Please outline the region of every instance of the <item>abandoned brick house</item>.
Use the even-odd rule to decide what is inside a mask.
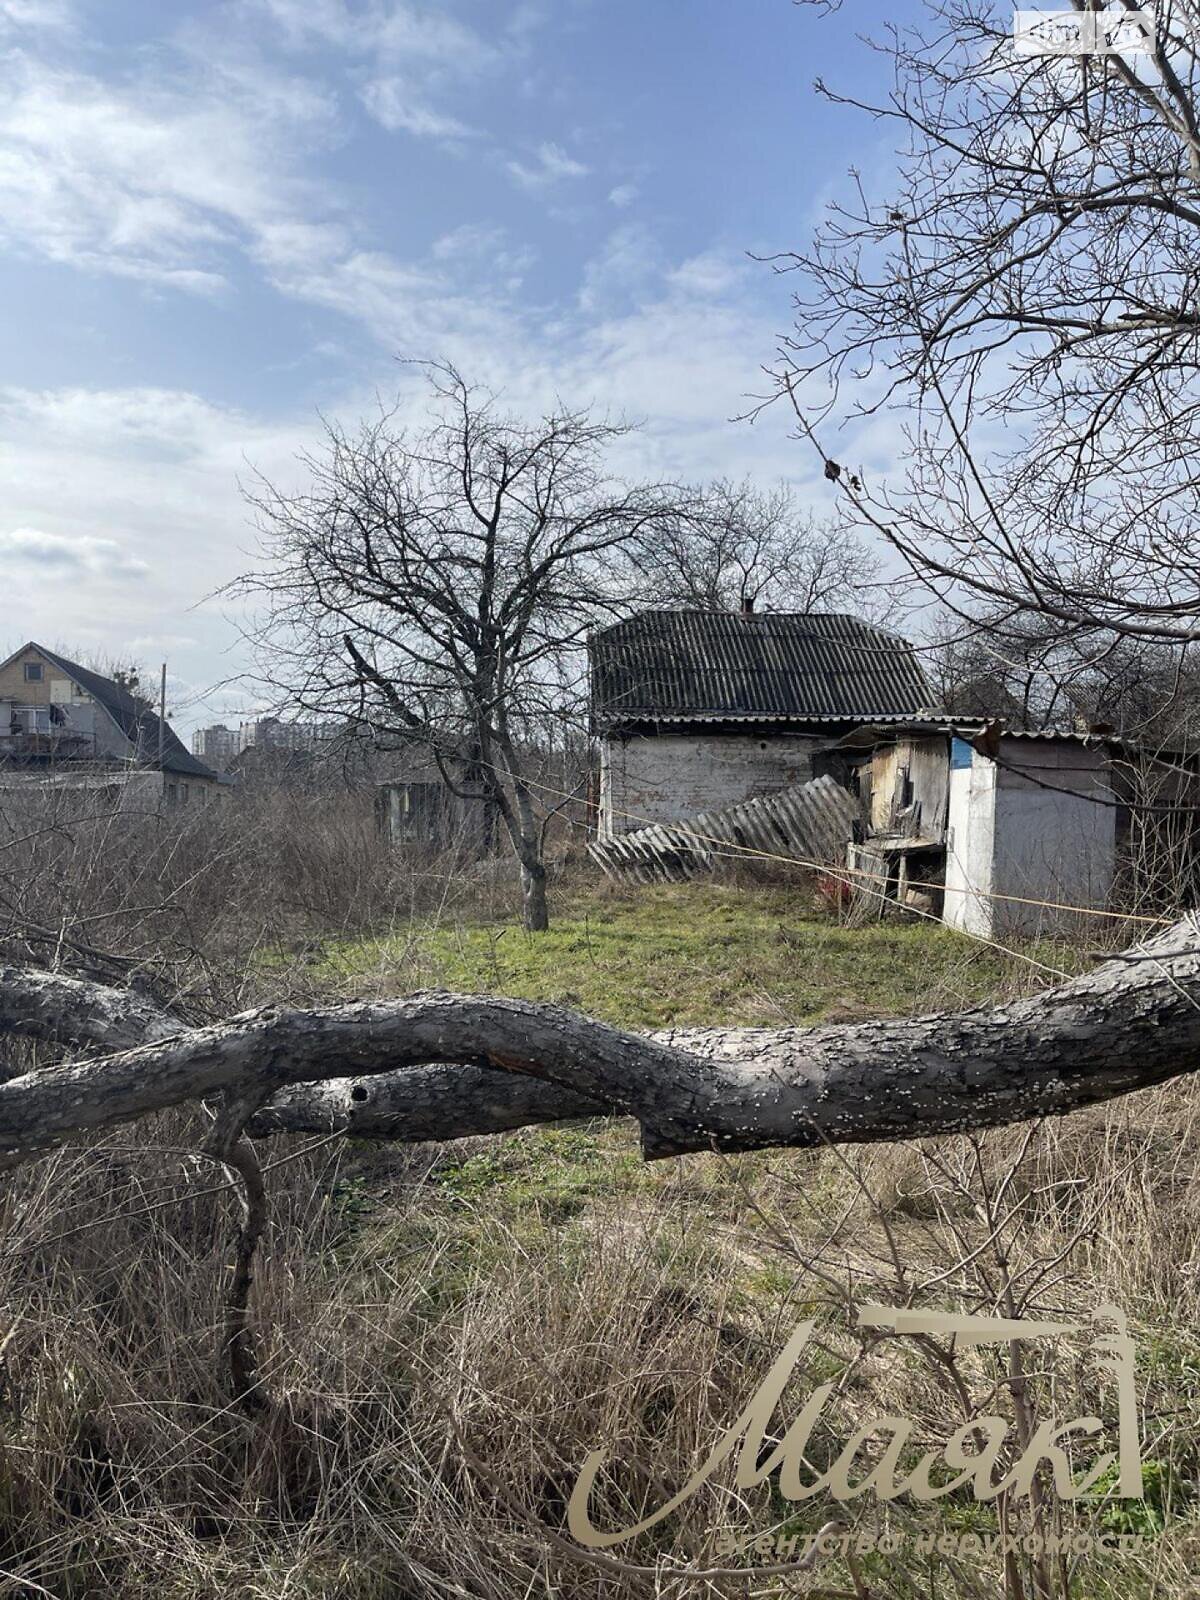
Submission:
[[[813,776],[813,754],[862,723],[908,719],[931,710],[933,695],[910,644],[892,633],[846,614],[650,611],[595,632],[589,639],[593,730],[600,746],[598,831],[601,841],[652,823],[674,823],[751,798],[792,788]]]
[[[598,834],[588,850],[604,870],[645,882],[707,870],[724,849],[846,866],[844,885],[879,914],[885,902],[900,902],[982,937],[1068,930],[1089,912],[1127,902],[1136,876],[1138,894],[1165,892],[1173,903],[1190,903],[1200,887],[1200,829],[1196,821],[1200,755],[1131,744],[1098,727],[1022,729],[995,719],[957,718],[937,708],[910,644],[849,616],[651,611],[598,632],[590,639],[593,722],[600,754]]]
[[[0,664],[0,784],[7,789],[46,785],[106,793],[116,804],[186,808],[204,806],[222,791],[217,774],[190,753],[149,704],[120,684],[30,641]]]
[[[388,756],[389,777],[375,787],[376,822],[382,836],[393,849],[413,844],[457,849],[468,856],[488,855],[496,845],[498,822],[492,802],[487,798],[481,767],[470,746],[456,741],[439,763],[431,749],[417,741]]]

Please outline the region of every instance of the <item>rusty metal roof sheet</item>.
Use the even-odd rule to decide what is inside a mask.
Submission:
[[[600,728],[641,721],[800,720],[838,720],[915,715],[932,707],[933,696],[911,645],[900,637],[851,616],[838,614],[648,611],[597,632],[589,639],[593,718]]]

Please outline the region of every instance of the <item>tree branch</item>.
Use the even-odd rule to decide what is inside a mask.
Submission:
[[[267,1195],[256,1151],[245,1135],[246,1122],[268,1093],[264,1086],[251,1084],[244,1091],[227,1095],[201,1148],[204,1154],[224,1166],[238,1184],[241,1216],[235,1239],[235,1257],[226,1296],[221,1358],[228,1368],[232,1398],[241,1408],[252,1412],[266,1409],[270,1402],[260,1379],[256,1344],[249,1314],[249,1301],[256,1254],[267,1224]]]
[[[120,989],[54,972],[0,964],[0,1032],[80,1046],[93,1045],[111,1051],[121,1051],[169,1037],[182,1031],[187,1025],[166,1015],[150,1001],[130,989]]]
[[[512,1000],[438,994],[310,1011],[264,1009],[99,1060],[55,1064],[0,1085],[0,1154],[16,1162],[79,1132],[110,1127],[164,1107],[262,1084],[275,1098],[254,1120],[253,1131],[337,1128],[387,1138],[447,1139],[604,1110],[637,1118],[648,1159],[710,1149],[733,1150],[927,1137],[1059,1114],[1190,1073],[1200,1066],[1200,931],[1190,917],[1136,949],[1072,981],[1029,998],[957,1014],[800,1029],[702,1029],[640,1037],[556,1007]]]

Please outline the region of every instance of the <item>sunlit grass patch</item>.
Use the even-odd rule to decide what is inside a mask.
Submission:
[[[649,887],[634,893],[614,892],[602,884],[560,895],[550,932],[530,935],[516,920],[491,920],[459,914],[381,938],[329,942],[318,955],[315,976],[342,987],[371,983],[385,993],[430,986],[546,1001],[573,1007],[615,1024],[644,1028],[727,1023],[772,1026],[884,1016],[973,1004],[992,996],[1014,977],[1013,962],[1000,952],[932,923],[892,921],[855,928],[842,926],[798,885],[692,883]],[[1037,957],[1062,966],[1064,952],[1040,946]]]

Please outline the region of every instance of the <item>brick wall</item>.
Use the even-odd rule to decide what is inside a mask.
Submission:
[[[783,734],[777,736],[665,734],[606,739],[601,749],[600,831],[602,838],[631,830],[647,822],[681,822],[699,813],[802,783],[812,777],[811,752],[817,740],[810,736]]]

